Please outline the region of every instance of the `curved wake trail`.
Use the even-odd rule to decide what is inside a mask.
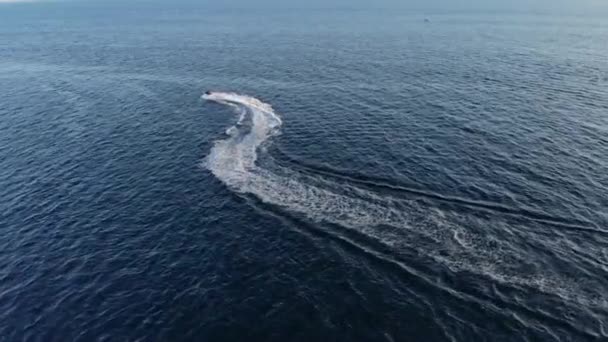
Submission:
[[[270,105],[252,97],[230,93],[213,92],[203,95],[204,99],[232,107],[240,114],[237,123],[226,131],[227,137],[215,142],[203,165],[233,191],[252,194],[263,201],[304,215],[313,221],[330,223],[354,230],[391,247],[397,256],[401,251],[413,249],[456,272],[463,271],[484,275],[499,283],[511,286],[532,288],[570,303],[570,310],[581,304],[586,307],[606,309],[608,304],[601,291],[608,287],[607,281],[590,278],[587,282],[573,278],[569,268],[576,269],[580,263],[601,267],[604,260],[594,258],[593,254],[587,251],[600,250],[608,246],[608,241],[577,239],[575,253],[571,237],[566,234],[548,237],[544,233],[512,225],[499,219],[448,212],[411,200],[393,197],[347,183],[341,183],[276,165],[269,167],[258,165],[258,153],[265,151],[264,145],[279,132],[283,121]],[[552,257],[531,256],[530,250],[539,249]],[[559,268],[552,264],[559,259]]]
[[[252,192],[251,186],[255,184],[251,178],[256,168],[257,150],[267,139],[277,132],[282,122],[271,106],[251,97],[229,93],[212,93],[203,95],[204,99],[233,107],[240,113],[237,124],[229,128],[226,132],[228,139],[216,141],[210,155],[206,158],[205,165],[217,177],[233,189],[242,192]]]
[[[229,93],[214,93],[203,95],[204,99],[227,105],[236,109],[240,114],[237,124],[227,129],[228,138],[216,141],[204,164],[215,176],[235,191],[255,195],[265,202],[287,208],[304,214],[316,221],[326,221],[352,227],[364,227],[372,225],[397,223],[397,217],[390,218],[396,213],[385,205],[377,205],[372,197],[376,197],[364,190],[342,184],[340,186],[349,196],[331,190],[337,184],[297,173],[285,168],[265,169],[256,165],[258,151],[269,138],[278,133],[282,122],[271,106],[251,97]]]

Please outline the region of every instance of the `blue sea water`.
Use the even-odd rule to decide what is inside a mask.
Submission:
[[[382,10],[220,10],[193,6],[95,5],[78,3],[0,4],[0,303],[0,340],[5,341],[156,341],[600,341],[608,339],[608,23],[605,17],[480,13],[430,13]]]

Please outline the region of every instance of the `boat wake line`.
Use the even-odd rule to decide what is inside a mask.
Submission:
[[[578,304],[593,307],[608,308],[608,303],[599,290],[608,286],[605,280],[582,281],[571,277],[564,269],[576,268],[577,263],[591,264],[600,268],[604,261],[595,258],[608,243],[602,235],[591,241],[578,241],[575,251],[567,234],[546,239],[545,233],[514,226],[509,222],[444,210],[398,196],[394,196],[349,182],[336,182],[334,178],[321,176],[277,164],[268,165],[260,162],[272,137],[279,134],[283,121],[271,106],[253,97],[233,93],[207,92],[201,98],[231,107],[238,113],[237,123],[226,131],[226,137],[215,141],[202,165],[233,191],[254,196],[266,203],[302,215],[315,222],[334,224],[357,232],[380,242],[398,254],[404,250],[414,250],[456,272],[464,271],[488,277],[504,285],[533,288],[544,293],[557,296],[573,305]],[[559,268],[542,256],[548,253],[561,262]],[[546,251],[535,257],[524,251],[532,248]]]

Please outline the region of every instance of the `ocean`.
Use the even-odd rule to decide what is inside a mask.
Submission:
[[[42,3],[0,4],[0,310],[0,341],[608,341],[608,20],[600,16],[397,10],[246,10],[209,8],[193,5]]]

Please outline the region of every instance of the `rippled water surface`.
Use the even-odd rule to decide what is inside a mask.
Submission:
[[[599,341],[608,339],[608,24],[605,18],[463,14],[424,15],[395,11],[207,11],[193,6],[168,9],[62,4],[0,5],[0,340],[89,341],[93,340],[322,341]]]

